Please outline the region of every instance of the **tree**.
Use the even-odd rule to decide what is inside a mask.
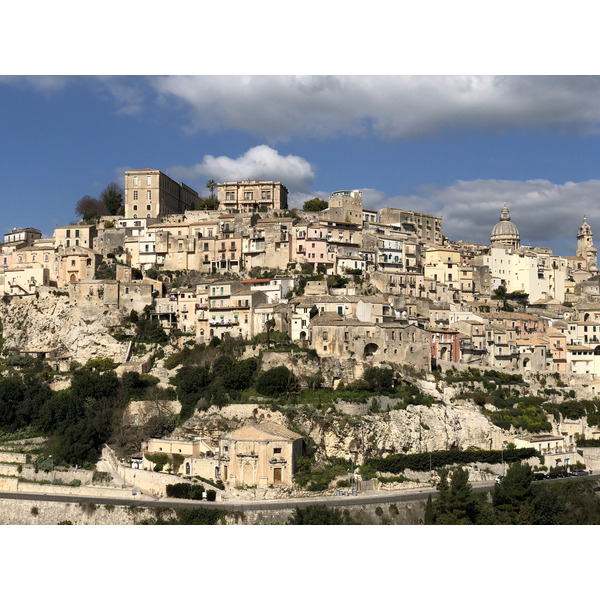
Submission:
[[[424,524],[440,524],[444,525],[465,524],[473,524],[479,521],[480,505],[479,499],[473,492],[472,486],[468,482],[468,471],[460,467],[453,470],[448,483],[449,470],[445,468],[439,470],[440,480],[437,487],[438,491],[438,496],[435,501],[431,501],[431,495],[426,506]]]
[[[210,198],[208,199],[203,199],[199,201],[197,208],[199,210],[217,210],[219,206],[219,200],[216,198]]]
[[[256,385],[256,389],[259,394],[263,394],[272,397],[293,393],[298,384],[297,380],[292,372],[286,367],[282,365],[261,373],[258,378]]]
[[[293,525],[340,525],[347,524],[347,519],[345,519],[340,510],[335,508],[330,508],[324,505],[310,505],[305,507],[299,507],[295,508],[292,517],[288,520],[288,524]]]
[[[320,212],[328,208],[328,202],[317,197],[307,201],[303,205],[303,210],[309,212]]]
[[[270,335],[271,331],[275,328],[277,322],[273,319],[268,319],[265,324],[267,349],[270,349],[270,342],[271,344]]]
[[[391,368],[369,367],[364,371],[363,378],[367,385],[369,390],[384,394],[384,393],[392,391],[394,387],[394,372]]]
[[[210,199],[213,199],[214,197],[214,189],[217,185],[217,184],[214,179],[209,179],[206,185],[206,186],[209,190],[210,188]]]
[[[496,522],[503,524],[531,524],[533,519],[532,508],[533,491],[531,485],[533,474],[531,467],[527,463],[513,462],[507,471],[506,475],[500,483],[496,485],[492,491],[492,499]]]
[[[424,517],[424,525],[431,525],[435,523],[435,517],[433,503],[431,494],[428,494],[428,499],[426,505]]]
[[[123,205],[123,189],[115,182],[110,182],[100,194],[100,200],[103,202],[106,209],[110,215],[118,215]]]
[[[85,221],[90,221],[109,214],[106,206],[103,201],[94,198],[88,195],[84,195],[78,202],[75,208],[75,214]]]

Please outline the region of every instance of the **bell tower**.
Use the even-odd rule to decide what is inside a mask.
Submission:
[[[577,238],[577,250],[576,255],[579,257],[585,258],[587,265],[587,270],[594,273],[598,272],[597,261],[597,250],[593,244],[593,234],[590,226],[587,222],[585,215],[584,220],[578,231]]]

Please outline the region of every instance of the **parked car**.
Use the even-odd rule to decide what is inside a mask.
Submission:
[[[546,479],[554,479],[559,477],[559,475],[557,472],[553,471],[551,472],[550,472],[546,475]]]
[[[495,479],[495,483],[497,484],[501,483],[501,482],[504,478],[504,476],[502,475],[498,475]]]
[[[545,475],[543,472],[538,472],[534,473],[534,479],[535,481],[544,480],[546,476]]]
[[[574,470],[572,473],[573,476],[587,476],[588,474],[588,472],[584,470]]]
[[[569,477],[572,475],[567,471],[559,471],[558,473],[558,477],[560,478],[564,478]]]

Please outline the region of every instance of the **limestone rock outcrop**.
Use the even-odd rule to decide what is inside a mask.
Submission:
[[[109,332],[109,328],[120,325],[123,317],[120,313],[101,304],[80,306],[67,296],[50,292],[40,293],[39,298],[34,296],[12,297],[8,303],[0,302],[0,319],[5,348],[13,348],[21,352],[54,352],[58,354],[67,354],[74,360],[82,364],[93,358],[111,358],[116,362],[122,362],[125,358],[127,344],[116,340]]]

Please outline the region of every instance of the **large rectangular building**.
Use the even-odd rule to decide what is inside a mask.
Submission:
[[[178,183],[160,171],[152,169],[140,169],[125,172],[125,219],[140,219],[157,218],[171,214],[182,214],[187,210],[193,210],[201,200],[197,192],[183,183]]]
[[[380,209],[379,214],[379,220],[381,224],[396,225],[401,225],[412,230],[420,243],[431,245],[443,245],[442,221],[442,217],[418,212],[389,207]]]
[[[236,182],[221,183],[217,184],[217,197],[219,201],[219,210],[229,212],[266,212],[270,210],[288,209],[288,189],[280,182],[253,180],[245,180]]]

